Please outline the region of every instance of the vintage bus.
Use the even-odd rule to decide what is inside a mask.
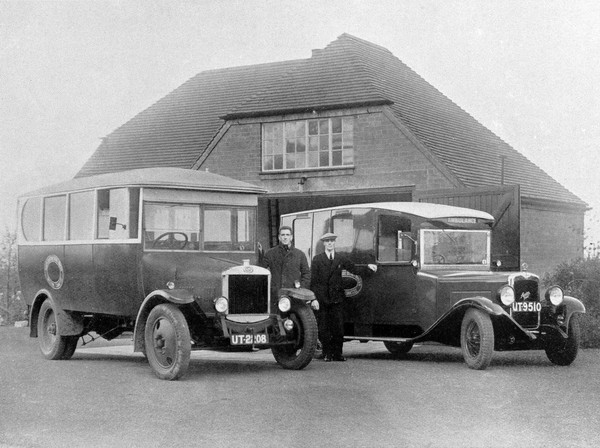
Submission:
[[[30,335],[38,338],[41,351],[47,359],[68,359],[72,357],[82,336],[90,334],[110,340],[132,331],[134,351],[142,351],[157,376],[164,379],[178,379],[187,371],[191,349],[271,348],[277,362],[287,369],[302,369],[311,361],[317,342],[316,321],[310,305],[315,296],[308,290],[283,290],[280,297],[270,297],[270,272],[256,264],[260,249],[256,239],[256,219],[258,196],[264,191],[256,186],[211,173],[173,168],[150,168],[79,178],[26,194],[18,201],[18,256],[21,287],[29,308]]]
[[[345,329],[346,340],[382,341],[390,352],[400,354],[408,352],[416,342],[434,341],[462,348],[463,358],[471,369],[486,369],[496,350],[544,349],[551,362],[561,365],[571,364],[576,358],[580,337],[578,314],[586,311],[580,300],[565,295],[560,287],[554,285],[542,293],[539,277],[523,268],[520,272],[500,272],[497,268],[499,262],[490,259],[493,217],[486,212],[444,205],[412,202],[391,202],[351,205],[286,214],[281,217],[282,224],[294,228],[295,246],[305,252],[309,260],[324,249],[319,237],[328,231],[337,234],[336,251],[345,252],[356,265],[377,264],[377,273],[363,277],[346,272]]]

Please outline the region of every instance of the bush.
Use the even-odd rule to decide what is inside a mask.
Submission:
[[[568,263],[564,263],[558,266],[554,273],[544,279],[545,286],[558,285],[564,289],[566,294],[577,298],[584,303],[587,313],[581,316],[581,323],[582,337],[581,346],[587,348],[600,348],[600,258],[585,259],[581,258]]]

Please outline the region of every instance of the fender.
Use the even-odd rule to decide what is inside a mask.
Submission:
[[[500,305],[485,297],[480,296],[476,296],[459,300],[445,313],[439,318],[422,334],[412,339],[413,342],[432,340],[452,345],[451,342],[458,343],[460,339],[460,328],[463,317],[467,309],[472,308],[476,308],[490,315],[499,318],[505,317],[507,321],[513,323],[517,329],[521,330],[524,336],[531,340],[531,336],[513,321]]]
[[[55,301],[50,291],[46,289],[41,289],[37,294],[31,305],[29,319],[30,337],[38,337],[37,325],[40,307],[45,300],[50,300],[56,315],[57,330],[57,334],[63,336],[78,336],[82,334],[84,329],[83,316],[79,314],[63,310]]]
[[[284,295],[290,298],[293,307],[309,305],[313,301],[316,299],[314,294],[311,290],[304,288],[282,288],[279,292],[279,296]]]
[[[151,310],[158,304],[163,303],[172,303],[176,305],[184,305],[194,302],[194,297],[191,291],[184,289],[174,289],[170,290],[156,290],[147,295],[141,305],[136,318],[133,337],[134,345],[134,352],[144,351],[144,330],[146,322]]]
[[[567,327],[569,322],[572,315],[576,313],[580,313],[582,314],[587,313],[584,304],[578,299],[571,296],[564,296],[563,306],[565,307],[566,311],[566,321]]]

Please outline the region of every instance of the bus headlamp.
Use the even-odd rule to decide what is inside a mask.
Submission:
[[[217,312],[222,313],[226,313],[228,310],[228,300],[224,297],[220,297],[216,299],[215,300],[214,305]]]
[[[282,296],[279,300],[278,305],[279,310],[282,312],[288,312],[291,308],[291,303],[290,299],[286,296]]]
[[[551,286],[546,292],[545,297],[546,295],[546,299],[550,301],[553,305],[557,306],[561,304],[563,302],[564,298],[564,293],[562,289],[558,286]]]
[[[499,293],[500,299],[502,303],[506,306],[510,306],[515,300],[515,293],[513,288],[509,285],[505,285],[500,288]]]

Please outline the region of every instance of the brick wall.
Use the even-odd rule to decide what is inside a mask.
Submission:
[[[337,170],[306,170],[281,173],[261,173],[261,122],[242,119],[239,123],[233,123],[215,147],[210,155],[199,168],[248,182],[262,185],[271,192],[285,193],[302,192],[318,192],[330,190],[343,190],[351,188],[374,188],[404,186],[414,186],[418,190],[451,188],[452,184],[442,174],[415,146],[381,111],[370,113],[354,113],[354,168]],[[315,115],[298,115],[285,117],[291,119],[308,119]],[[298,183],[302,175],[309,178],[302,187]],[[321,117],[332,116],[323,113]]]

